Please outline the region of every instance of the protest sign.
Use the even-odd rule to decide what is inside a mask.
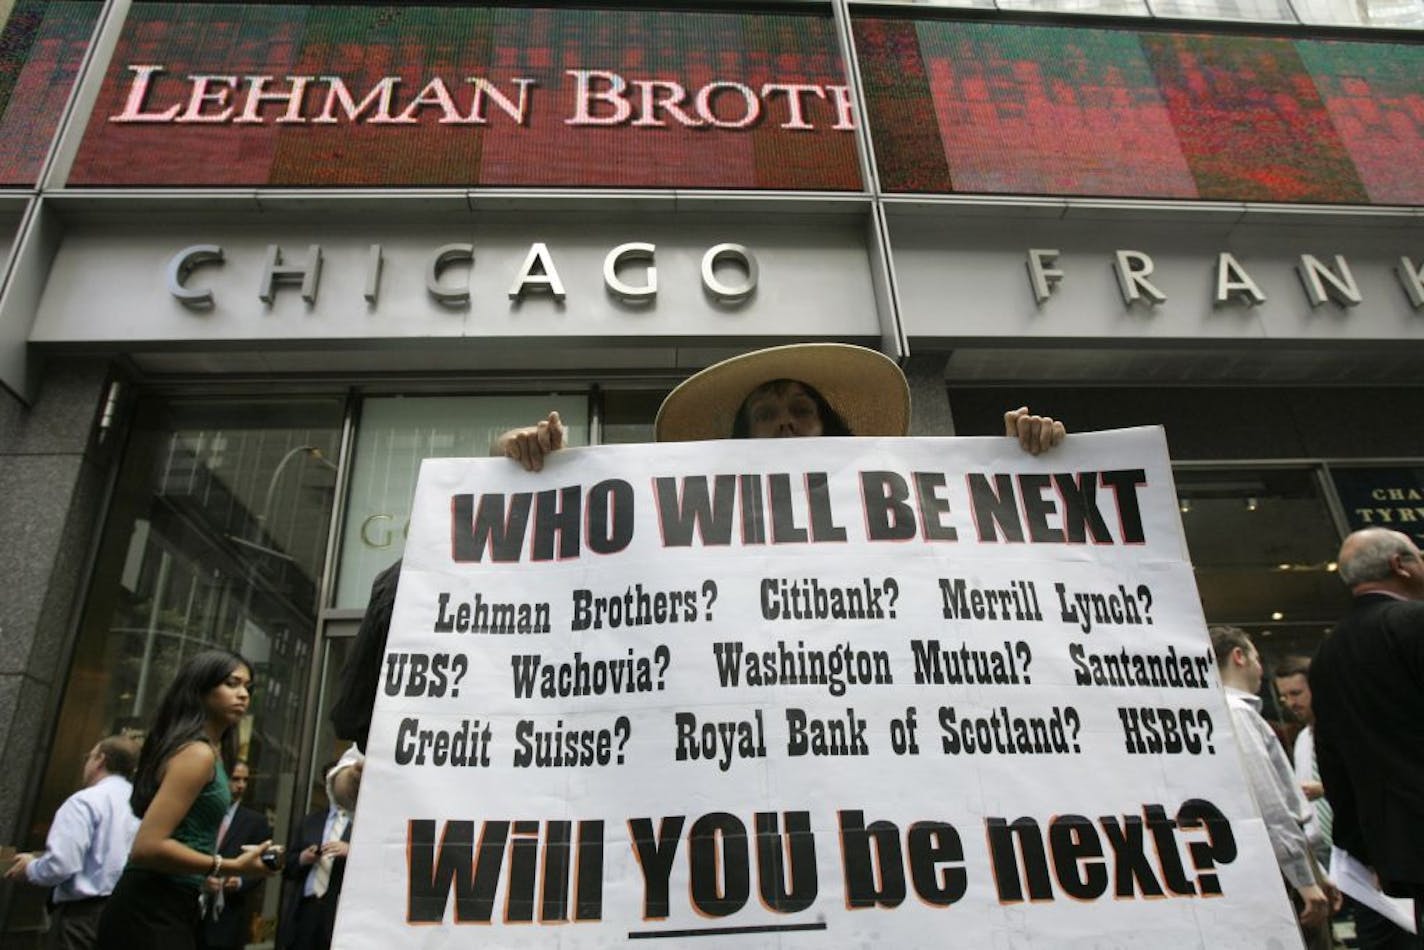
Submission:
[[[605,946],[646,939],[704,947],[817,946],[1116,947],[1286,947],[1299,940],[1270,847],[1247,790],[1185,549],[1161,430],[1076,435],[1038,459],[1007,439],[814,439],[607,447],[559,452],[535,475],[504,459],[425,461],[376,706],[337,932],[338,947]]]

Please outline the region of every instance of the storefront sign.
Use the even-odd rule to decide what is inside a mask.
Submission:
[[[722,243],[704,252],[699,269],[702,288],[718,301],[743,304],[756,290],[760,270],[753,252],[740,244]],[[652,301],[657,295],[656,244],[630,241],[608,250],[601,271],[606,291],[625,301]],[[297,257],[274,243],[266,248],[256,297],[270,305],[282,285],[299,286],[301,299],[314,304],[322,277],[322,245],[309,245]],[[1306,300],[1314,307],[1332,301],[1347,308],[1362,304],[1365,299],[1345,256],[1336,254],[1331,265],[1310,254],[1301,254],[1296,268]],[[165,273],[170,295],[197,311],[213,306],[213,292],[190,279],[195,268],[223,263],[226,254],[220,245],[202,244],[181,249],[169,262]],[[1124,304],[1164,304],[1169,298],[1151,279],[1157,267],[1150,254],[1137,250],[1116,249],[1111,266]],[[455,265],[474,266],[474,244],[447,244],[432,251],[425,269],[427,293],[442,304],[456,308],[469,305],[469,286],[444,276]],[[565,300],[566,290],[548,243],[534,242],[511,280],[507,297],[516,301],[531,293],[547,293],[555,300]],[[1223,251],[1217,255],[1214,303],[1264,304],[1268,298],[1237,256]],[[1060,250],[1036,248],[1026,251],[1028,280],[1038,304],[1048,302],[1067,273],[1057,266]],[[1424,310],[1424,267],[1416,266],[1408,256],[1400,256],[1395,274],[1411,307]],[[384,260],[382,244],[371,244],[362,276],[365,300],[373,306],[379,302]],[[734,264],[743,275],[734,281],[718,276],[717,264]]]
[[[1424,231],[1392,219],[1390,226],[1349,228],[1281,220],[1272,215],[1175,216],[1164,208],[1157,220],[1097,215],[1093,210],[1068,207],[1056,218],[1024,212],[991,217],[926,207],[903,212],[891,205],[888,218],[904,327],[910,341],[942,341],[1074,338],[1183,340],[1194,346],[1209,340],[1299,342],[1318,340],[1424,340]]]
[[[874,15],[855,15],[852,22],[881,185],[889,193],[971,193],[1398,205],[1424,205],[1424,117],[1416,106],[1424,92],[1424,45],[1417,42],[1302,38],[1280,35],[1150,30],[1124,27],[1060,26],[887,16],[876,8]]]
[[[1365,298],[1344,255],[1333,255],[1333,265],[1311,254],[1301,254],[1295,269],[1300,279],[1305,298],[1313,308],[1332,301],[1344,308],[1361,305]],[[1123,303],[1129,305],[1140,302],[1151,305],[1167,303],[1168,295],[1150,280],[1157,267],[1151,255],[1138,250],[1116,249],[1111,265]],[[1213,303],[1219,305],[1237,302],[1253,305],[1266,304],[1268,297],[1235,254],[1223,251],[1217,255]],[[1029,282],[1036,301],[1041,305],[1050,299],[1059,283],[1068,275],[1055,265],[1061,253],[1055,249],[1029,249],[1026,258]],[[1400,256],[1395,274],[1409,304],[1416,310],[1424,309],[1424,266],[1416,266],[1408,256]]]
[[[28,341],[35,344],[98,343],[133,349],[162,341],[283,343],[315,340],[381,357],[361,341],[384,339],[504,339],[513,347],[587,338],[611,346],[649,346],[672,341],[727,341],[742,337],[881,339],[883,330],[873,287],[863,219],[854,215],[779,213],[770,221],[695,212],[649,215],[630,212],[529,211],[469,213],[461,209],[391,215],[381,203],[324,216],[284,212],[218,216],[199,223],[152,217],[107,217],[69,227],[49,275]],[[103,301],[105,320],[92,318],[97,301]]]
[[[850,97],[832,19],[825,11],[731,12],[443,6],[298,5],[134,3],[129,13],[68,182],[80,186],[153,185],[588,186],[830,190],[860,189]]]
[[[1297,931],[1261,821],[1247,789],[1180,531],[1161,430],[1082,434],[1038,460],[1003,438],[731,442],[565,450],[533,475],[506,459],[428,460],[422,469],[375,710],[334,944],[347,948],[665,944],[938,947],[951,927],[959,945],[990,948],[1006,932],[1028,945],[1268,946],[1295,940]]]
[[[757,289],[759,268],[753,251],[739,244],[723,243],[708,249],[701,257],[699,272],[702,289],[715,300],[727,304],[741,304],[750,299]],[[612,248],[604,258],[601,272],[606,292],[626,302],[652,303],[658,292],[658,271],[655,263],[656,245],[645,242],[629,242]],[[256,295],[263,303],[272,304],[281,285],[297,285],[304,301],[315,304],[322,276],[322,245],[311,243],[297,260],[287,260],[280,245],[267,245]],[[221,265],[226,258],[222,246],[204,243],[182,249],[169,260],[165,275],[170,296],[196,311],[213,307],[215,300],[212,289],[190,285],[192,271],[206,265]],[[470,304],[469,280],[461,284],[445,275],[456,264],[474,266],[475,245],[457,242],[436,248],[425,263],[425,287],[431,298],[448,307],[463,308]],[[513,276],[506,296],[516,302],[531,293],[543,293],[558,301],[566,300],[566,289],[547,243],[534,242]],[[363,276],[363,298],[373,307],[379,303],[385,259],[382,244],[371,244],[368,251]],[[719,263],[737,266],[742,274],[734,279],[718,272]],[[637,277],[628,275],[636,267]]]
[[[1424,467],[1362,468],[1331,466],[1330,473],[1352,531],[1376,526],[1408,534],[1420,545],[1424,545]]]
[[[441,125],[487,125],[492,110],[501,113],[516,125],[529,126],[541,81],[534,77],[511,77],[507,91],[479,76],[455,82],[436,76],[423,83],[405,84],[401,75],[383,76],[356,96],[340,76],[189,75],[175,102],[166,108],[152,103],[154,78],[168,71],[162,65],[129,65],[133,76],[122,112],[109,118],[114,123],[175,124],[266,124],[265,109],[274,104],[283,107],[269,119],[276,124],[325,124],[418,125],[424,122]],[[571,126],[629,126],[666,128],[671,123],[696,128],[744,129],[760,122],[773,99],[785,100],[785,117],[778,127],[812,132],[817,127],[805,108],[812,99],[829,100],[835,108],[831,127],[840,131],[853,130],[848,87],[840,85],[765,83],[757,90],[735,80],[714,80],[692,90],[674,79],[627,79],[614,71],[593,69],[566,69],[567,96],[564,123]]]

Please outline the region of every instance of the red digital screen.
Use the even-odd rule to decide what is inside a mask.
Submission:
[[[1210,200],[1424,205],[1424,44],[1300,39],[1266,36],[858,16],[853,25],[881,186],[886,192],[1136,197]]]
[[[73,186],[569,186],[740,189],[859,190],[861,185],[846,77],[829,11],[756,12],[421,6],[135,3],[131,9],[69,178]]]
[[[0,30],[0,185],[36,186],[44,161],[91,38],[102,4],[98,2],[43,2],[39,0],[17,0]]]

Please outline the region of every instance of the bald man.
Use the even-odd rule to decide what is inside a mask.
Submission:
[[[1316,753],[1326,794],[1335,813],[1334,842],[1373,868],[1386,894],[1413,898],[1420,934],[1424,934],[1424,758],[1424,556],[1406,534],[1373,527],[1347,536],[1338,555],[1339,574],[1354,596],[1353,606],[1322,646],[1311,667],[1309,676],[1315,722]]]

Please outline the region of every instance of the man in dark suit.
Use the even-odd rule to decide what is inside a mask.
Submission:
[[[1334,842],[1373,868],[1385,893],[1414,899],[1416,921],[1424,915],[1424,556],[1407,534],[1373,527],[1350,534],[1338,555],[1338,571],[1356,599],[1351,609],[1322,646],[1310,669],[1317,759],[1326,793],[1335,813]]]
[[[261,882],[262,878],[229,876],[224,878],[207,877],[204,886],[204,916],[201,931],[202,946],[210,950],[240,950],[247,946],[250,929],[249,895]],[[240,804],[248,785],[250,772],[246,761],[238,760],[234,765],[229,780],[232,803],[219,828],[218,851],[222,857],[238,857],[242,852],[242,846],[259,844],[272,838],[272,829],[265,816]]]
[[[326,782],[330,806],[308,813],[299,822],[287,848],[283,905],[277,938],[277,950],[326,950],[330,948],[351,835],[351,816],[354,809],[365,758],[354,749],[328,770]]]

